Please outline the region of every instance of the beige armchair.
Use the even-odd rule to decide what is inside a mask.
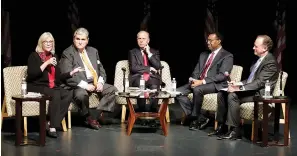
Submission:
[[[128,60],[122,60],[117,62],[115,72],[114,85],[118,90],[119,92],[123,91],[123,71],[121,70],[123,67],[126,68],[126,74],[128,77],[129,73],[130,73]],[[166,84],[166,88],[170,87],[171,85],[171,77],[170,68],[168,64],[164,61],[161,61],[162,66],[164,66],[163,70],[162,71],[162,81]],[[122,124],[125,120],[126,112],[126,107],[127,103],[125,98],[116,96],[116,103],[122,105],[122,113],[121,120]],[[170,122],[169,111],[167,108],[166,117],[166,121],[169,122]],[[174,103],[174,98],[170,98],[169,103],[170,104]],[[136,104],[136,99],[131,99],[132,104]],[[163,101],[159,100],[159,104],[161,104],[161,102]]]
[[[217,105],[218,107],[217,100],[217,93],[210,93],[212,94],[208,94],[204,95],[204,99],[202,105],[202,109],[205,110],[213,112],[216,112],[217,110]],[[230,74],[230,78],[232,81],[239,82],[241,81],[242,71],[243,71],[243,67],[237,65],[233,65],[233,67]],[[193,95],[192,93],[187,96],[189,97],[192,102],[193,99]],[[217,121],[215,124],[215,130],[217,126]]]
[[[27,66],[14,66],[12,67],[7,67],[3,69],[4,87],[4,94],[5,92],[2,108],[1,124],[1,128],[2,128],[3,118],[6,117],[10,117],[15,116],[15,100],[11,100],[13,95],[21,94],[21,86],[22,78],[26,76],[27,72]],[[32,102],[28,101],[30,102],[25,102],[22,106],[22,116],[24,116],[24,136],[27,136],[27,117],[30,116],[38,116],[39,114],[39,103],[37,102]],[[62,123],[63,131],[67,131],[65,119],[63,119]],[[48,107],[49,101],[46,101],[47,106],[46,107],[46,113],[48,113]]]
[[[240,116],[242,120],[242,124],[244,120],[254,120],[254,102],[245,102],[247,103],[242,103],[240,106]],[[277,96],[279,95],[279,91],[281,91],[284,96],[284,90],[286,83],[288,75],[286,72],[283,72],[282,80],[280,80],[280,74],[279,74],[277,82],[275,87],[273,91],[273,96]],[[260,102],[259,104],[258,113],[258,119],[261,120],[263,119],[263,106]],[[285,113],[285,106],[286,105],[282,104],[282,109],[284,115]],[[269,105],[271,109],[270,110],[272,111],[275,105],[273,104],[271,104]],[[280,81],[282,81],[282,88],[280,88]],[[284,123],[283,118],[282,120],[281,118],[280,123]],[[254,131],[254,127],[252,127],[252,134]],[[253,138],[250,139],[253,140]]]

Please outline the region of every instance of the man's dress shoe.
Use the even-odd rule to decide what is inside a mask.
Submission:
[[[194,131],[198,130],[200,127],[200,122],[197,120],[193,120],[195,121],[192,121],[189,127],[189,130],[193,130]]]
[[[207,118],[202,122],[200,122],[200,125],[199,130],[202,130],[206,128],[210,122],[210,120],[211,119]]]
[[[219,127],[215,130],[209,133],[208,132],[208,136],[213,136],[214,135],[218,136],[222,135],[226,133],[227,129],[226,125],[221,125],[223,124],[219,125]]]
[[[57,138],[58,136],[57,132],[56,131],[52,132],[51,133],[48,129],[46,132],[47,132],[47,136],[53,138]]]
[[[240,133],[233,130],[231,132],[230,130],[227,134],[219,136],[218,137],[217,139],[220,140],[224,139],[233,140],[240,140],[242,138],[240,134],[238,134]]]

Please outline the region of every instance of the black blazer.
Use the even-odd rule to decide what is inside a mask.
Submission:
[[[28,59],[27,68],[28,66],[27,73],[27,80],[26,78],[27,83],[28,91],[37,92],[43,92],[43,88],[45,87],[49,88],[49,83],[48,74],[49,70],[48,67],[44,69],[43,73],[40,68],[40,67],[43,63],[40,57],[37,52],[32,52],[29,57]],[[63,80],[64,82],[67,78],[71,77],[70,74],[70,72],[62,74],[61,75],[60,69],[55,66],[55,87],[59,87],[62,82]],[[53,56],[57,58],[57,62],[58,60],[58,59],[57,55],[55,55]]]
[[[143,57],[140,49],[139,48],[135,48],[131,50],[130,49],[128,56],[129,65],[130,73],[129,78],[131,83],[139,79],[140,75],[141,75],[146,72],[149,73],[150,73],[150,67],[152,67],[156,69],[157,70],[161,69],[160,55],[158,50],[152,49],[151,47],[150,51],[153,55],[148,59],[148,66],[144,66]],[[150,77],[160,79],[160,76],[157,74],[151,74]]]
[[[220,50],[215,57],[210,67],[209,68],[207,75],[208,76],[204,78],[207,84],[208,83],[214,83],[217,90],[227,87],[227,78],[224,74],[227,70],[230,74],[233,67],[233,54],[232,54],[222,48]],[[199,60],[193,72],[191,77],[195,79],[199,79],[199,78],[202,73],[204,67],[206,63],[208,57],[210,53],[208,52],[204,52],[200,54]]]
[[[278,70],[277,62],[274,56],[270,53],[268,53],[264,58],[258,68],[256,72],[255,71],[254,79],[251,83],[247,83],[247,79],[242,81],[242,82],[244,85],[245,90],[252,90],[257,91],[256,95],[264,95],[265,88],[265,84],[266,80],[269,80],[271,84],[271,92],[272,92],[276,84],[278,78],[278,74],[279,68]],[[253,67],[254,66],[251,66],[250,71],[251,72]]]

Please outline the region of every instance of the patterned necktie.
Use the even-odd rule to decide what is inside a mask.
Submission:
[[[82,55],[82,60],[83,62],[87,67],[91,73],[93,77],[93,83],[96,87],[97,86],[98,76],[96,73],[96,72],[93,67],[89,62],[86,56],[86,52],[84,51],[83,50],[81,57]]]
[[[251,72],[248,78],[247,83],[253,82],[251,81],[254,79],[254,75],[258,68],[260,63],[261,63],[261,59],[259,58],[257,62],[255,63]]]
[[[213,52],[212,51],[211,55],[208,60],[207,63],[206,63],[202,73],[200,77],[200,80],[203,80],[205,77],[207,71],[211,64],[213,60],[214,56],[215,53]]]
[[[148,66],[148,59],[146,54],[144,52],[143,56],[144,66]],[[149,73],[145,72],[144,71],[143,76],[145,81],[149,81],[148,80],[150,76]]]

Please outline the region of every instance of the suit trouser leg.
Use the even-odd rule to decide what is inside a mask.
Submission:
[[[192,91],[192,89],[191,89],[189,84],[186,84],[182,86],[178,88],[177,87],[177,91],[182,93],[182,95],[180,95],[175,98],[176,100],[180,105],[184,112],[187,116],[191,114],[193,110],[193,104],[188,97],[188,93],[189,95]],[[194,112],[196,113],[195,110]]]
[[[114,111],[115,103],[116,105],[115,96],[115,92],[117,92],[117,88],[115,86],[108,84],[104,84],[102,92],[98,93],[99,97],[100,97],[100,101],[98,106],[97,109],[103,111],[112,112]]]
[[[254,91],[243,91],[241,92],[237,92],[229,93],[228,96],[227,101],[228,99],[228,109],[227,118],[227,122],[226,124],[230,126],[236,127],[240,126],[240,104],[246,102],[252,102],[254,97],[255,93]]]
[[[70,103],[70,100],[68,103],[64,101],[63,101],[62,97],[64,96],[62,92],[61,88],[44,88],[44,93],[52,97],[52,98],[51,102],[50,100],[49,109],[50,127],[55,128],[60,127],[61,122],[67,111]]]
[[[208,83],[210,84],[205,84],[198,86],[193,89],[193,104],[195,108],[196,106],[196,116],[199,121],[199,119],[200,117],[203,100],[205,94],[208,94],[217,92],[217,91],[214,84],[212,83]],[[192,116],[194,116],[193,114]]]
[[[74,90],[74,99],[76,104],[81,107],[81,114],[85,117],[89,117],[89,116],[94,120],[96,120],[98,115],[96,110],[94,109],[90,109],[89,106],[89,96],[88,92],[84,89],[80,88],[78,88]]]
[[[219,91],[217,95],[217,101],[218,105],[216,119],[219,123],[220,124],[224,124],[226,121],[226,117],[228,109],[228,105],[227,98],[228,92],[224,91]]]

